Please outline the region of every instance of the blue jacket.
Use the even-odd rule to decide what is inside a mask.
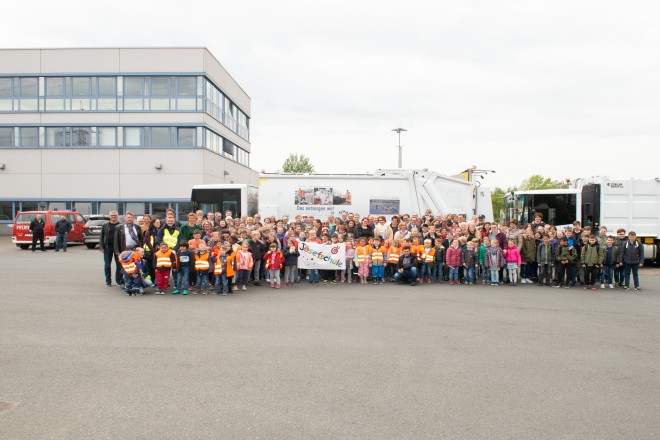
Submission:
[[[296,266],[297,264],[298,258],[300,254],[298,250],[296,246],[293,251],[295,252],[291,253],[288,246],[282,249],[283,254],[284,258],[284,266]]]

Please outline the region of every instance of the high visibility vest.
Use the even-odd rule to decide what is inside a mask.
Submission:
[[[195,270],[199,271],[200,270],[204,271],[205,269],[207,272],[210,266],[209,263],[209,254],[208,252],[202,255],[197,254],[194,254],[195,264]]]
[[[169,249],[165,252],[160,251],[157,251],[155,255],[156,257],[156,268],[171,268],[172,266],[171,256],[173,251]]]
[[[369,251],[367,247],[363,247],[358,247],[357,250],[357,259],[359,265],[368,261]]]
[[[421,248],[420,252],[420,259],[422,259],[427,263],[433,263],[435,260],[435,248],[431,248],[429,252],[427,253],[426,253],[424,248]]]
[[[419,256],[420,254],[420,246],[423,251],[423,246],[417,245],[412,244],[411,246],[410,244],[410,249],[411,253],[415,253],[414,254]]]
[[[218,256],[214,266],[214,271],[212,272],[216,275],[222,274],[224,270],[222,262],[221,257]]]
[[[390,247],[388,259],[388,262],[391,263],[397,264],[399,260],[401,248],[394,247]]]
[[[234,276],[235,275],[234,266],[236,254],[232,252],[231,254],[227,256],[227,260],[226,275],[229,278]]]
[[[144,248],[145,252],[153,252],[153,250],[155,246],[155,238],[153,234],[152,235],[151,233],[149,242],[145,242],[144,244]]]
[[[175,230],[172,234],[170,233],[168,228],[163,229],[163,242],[167,243],[167,244],[170,249],[174,249],[178,243],[178,239],[180,232],[179,230]]]
[[[121,261],[122,268],[123,268],[126,273],[130,275],[131,274],[135,273],[137,271],[137,267],[134,260],[132,259],[127,262]]]
[[[377,249],[372,248],[371,252],[371,256],[372,262],[383,262],[384,260],[384,254],[385,250],[383,246],[382,246]]]

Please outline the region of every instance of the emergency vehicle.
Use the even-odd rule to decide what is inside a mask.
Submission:
[[[18,247],[22,249],[27,249],[31,246],[32,240],[32,232],[29,228],[31,222],[40,213],[45,223],[44,234],[44,245],[50,247],[55,247],[56,234],[55,225],[62,215],[65,215],[71,224],[72,228],[67,237],[67,243],[83,243],[83,229],[86,221],[80,213],[72,211],[26,211],[17,213],[12,230],[12,242]]]

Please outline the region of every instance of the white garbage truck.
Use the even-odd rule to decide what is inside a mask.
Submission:
[[[598,229],[601,225],[608,227],[608,232],[615,235],[617,229],[622,228],[628,232],[635,231],[639,240],[644,244],[645,260],[656,260],[658,246],[660,239],[660,178],[646,180],[636,179],[618,179],[598,176],[587,178],[581,178],[570,181],[566,188],[543,190],[515,191],[505,194],[505,221],[515,218],[521,225],[531,222],[536,213],[542,214],[545,222],[561,227],[572,225],[575,220],[580,221],[583,226],[590,225]]]
[[[464,214],[468,218],[474,215],[484,215],[487,219],[492,220],[492,209],[490,189],[482,187],[470,178],[443,175],[426,169],[408,170],[397,169],[393,170],[378,169],[372,174],[277,174],[261,173],[259,181],[259,212],[263,215],[274,215],[278,218],[284,215],[292,217],[298,214],[310,214],[315,216],[340,215],[345,212],[352,213],[383,215],[389,218],[394,215],[406,213],[415,213],[423,214],[427,208],[434,213]]]

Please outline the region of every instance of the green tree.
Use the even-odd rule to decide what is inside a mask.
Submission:
[[[314,173],[315,169],[313,165],[308,157],[302,154],[300,155],[291,153],[285,161],[282,166],[282,173]]]
[[[499,187],[495,187],[491,193],[491,199],[493,212],[493,216],[495,221],[499,221],[501,212],[504,208],[505,202],[504,198],[505,194],[505,190]]]
[[[545,178],[540,175],[536,174],[524,180],[517,189],[520,190],[529,190],[552,189],[561,188],[562,184],[560,181],[549,178]]]

